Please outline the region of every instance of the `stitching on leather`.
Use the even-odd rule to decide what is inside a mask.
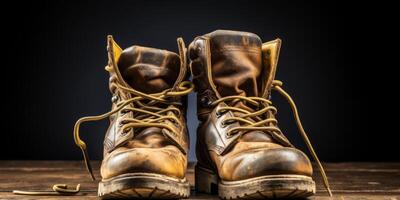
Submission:
[[[261,54],[261,48],[248,47],[236,46],[226,46],[221,48],[215,49],[213,49],[213,52],[232,51],[242,51],[252,53]]]

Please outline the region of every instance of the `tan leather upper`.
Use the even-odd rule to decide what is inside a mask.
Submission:
[[[167,119],[160,122],[168,125],[173,131],[164,128],[154,127],[132,128],[128,130],[123,130],[123,120],[142,119],[149,116],[140,112],[136,112],[132,111],[128,112],[121,110],[110,116],[110,125],[104,140],[104,158],[101,167],[101,174],[103,179],[111,178],[125,173],[142,172],[161,174],[177,178],[184,178],[187,166],[187,155],[189,144],[185,118],[185,113],[186,107],[185,98],[171,98],[167,101],[171,104],[165,104],[145,99],[140,102],[136,102],[130,103],[127,107],[137,108],[147,110],[141,104],[146,104],[163,109],[178,109],[179,113],[172,111],[168,111],[167,116],[174,116],[181,122],[182,127],[172,121]],[[108,66],[110,74],[110,90],[113,95],[113,110],[122,101],[135,97],[135,95],[115,87],[117,83],[127,88],[131,88],[145,94],[159,93],[167,89],[175,87],[186,79],[185,58],[184,45],[181,49],[180,55],[169,51],[139,46],[133,46],[123,50],[110,37],[108,43],[109,61]]]
[[[264,175],[279,174],[298,174],[312,176],[312,168],[309,160],[304,153],[294,148],[283,134],[272,134],[268,131],[256,130],[242,131],[232,135],[227,135],[228,131],[243,124],[237,121],[227,124],[221,123],[230,117],[241,117],[243,113],[232,111],[221,113],[216,111],[227,106],[243,109],[252,113],[257,112],[260,108],[245,101],[236,100],[228,102],[221,102],[216,105],[212,103],[224,97],[237,96],[269,98],[272,85],[275,75],[277,60],[279,54],[280,40],[275,40],[263,44],[258,36],[252,33],[233,31],[218,30],[196,38],[189,46],[190,67],[198,96],[198,116],[201,123],[198,130],[196,151],[199,165],[216,171],[222,180],[230,181],[241,180]],[[273,111],[268,111],[266,115],[255,118],[245,118],[254,122],[268,116],[273,118]]]
[[[176,53],[164,50],[146,47],[136,46],[132,46],[122,51],[121,55],[118,61],[118,66],[122,76],[127,83],[134,89],[147,93],[151,93],[160,92],[173,86],[178,77],[180,69],[180,57]]]

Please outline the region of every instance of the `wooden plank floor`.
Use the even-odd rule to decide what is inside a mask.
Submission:
[[[0,161],[0,199],[98,199],[96,195],[97,189],[97,182],[92,182],[84,167],[83,163],[79,161]],[[318,171],[314,172],[317,185],[317,194],[309,199],[316,199],[336,199],[340,200],[347,199],[373,199],[400,200],[400,163],[326,163],[325,165],[334,195],[333,198],[328,197],[324,191]],[[51,191],[51,186],[58,183],[64,183],[73,186],[79,183],[81,184],[81,192],[74,196],[27,196],[15,195],[10,192],[13,190],[42,190],[47,188],[47,191]],[[199,194],[192,190],[190,199],[218,199],[217,196],[203,194]],[[193,170],[193,163],[191,163],[187,176],[193,188],[194,179]],[[99,179],[99,162],[92,162],[98,179]]]

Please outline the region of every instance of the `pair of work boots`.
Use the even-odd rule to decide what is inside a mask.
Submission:
[[[200,122],[197,132],[197,141],[196,152],[198,161],[195,170],[195,187],[198,192],[217,193],[224,199],[256,199],[286,197],[306,197],[315,194],[315,184],[311,177],[313,171],[311,163],[306,155],[291,144],[278,127],[275,115],[277,111],[270,99],[271,91],[276,90],[287,99],[293,111],[298,127],[322,173],[325,185],[330,193],[325,174],[301,125],[294,102],[281,87],[282,83],[274,79],[281,43],[279,39],[263,43],[257,35],[245,32],[218,30],[196,38],[189,46],[188,53],[182,39],[178,38],[179,54],[164,50],[138,46],[133,46],[123,50],[118,46],[111,36],[108,37],[108,54],[109,60],[106,70],[110,73],[109,88],[112,94],[112,111],[99,116],[85,117],[77,121],[74,131],[75,142],[82,149],[88,170],[94,179],[85,144],[79,137],[79,127],[82,122],[98,120],[109,117],[110,125],[104,138],[104,158],[101,165],[102,180],[99,184],[98,195],[103,198],[187,198],[190,193],[190,185],[185,176],[188,162],[189,138],[186,123],[187,95],[195,89],[198,101],[198,118]],[[192,75],[193,83],[188,81],[188,71],[189,67]]]

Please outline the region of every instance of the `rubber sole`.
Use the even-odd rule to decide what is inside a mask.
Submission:
[[[189,182],[185,179],[178,179],[162,175],[149,173],[128,173],[130,174],[125,174],[111,178],[112,179],[103,180],[99,183],[98,196],[104,199],[124,198],[157,199],[170,199],[185,198],[189,197],[190,193],[190,187]]]
[[[195,171],[196,191],[211,194],[218,194],[221,199],[243,199],[290,198],[304,198],[314,195],[316,190],[315,183],[311,177],[299,175],[272,175],[264,176],[238,181],[220,181],[217,175],[213,171],[200,167],[196,166]]]

